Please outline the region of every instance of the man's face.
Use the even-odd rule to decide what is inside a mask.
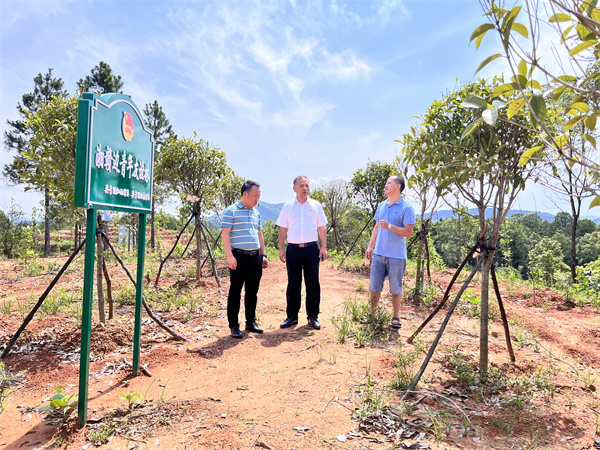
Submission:
[[[256,186],[252,186],[250,190],[245,191],[242,198],[246,200],[242,203],[244,203],[249,207],[255,207],[258,203],[260,198],[261,192],[260,188]]]
[[[294,190],[298,197],[303,198],[307,197],[310,193],[309,179],[302,177],[297,180],[295,185],[293,186],[293,190]]]
[[[396,182],[394,177],[390,177],[387,181],[384,188],[384,195],[388,196],[392,195],[396,192],[400,192],[400,184]]]

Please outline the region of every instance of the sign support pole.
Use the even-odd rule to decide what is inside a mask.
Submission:
[[[94,273],[96,230],[96,225],[97,221],[96,216],[97,210],[91,207],[87,212],[86,239],[83,300],[82,311],[81,338],[79,385],[78,410],[78,421],[81,428],[86,424],[87,420],[88,388],[90,356],[91,331]]]
[[[145,257],[146,216],[146,214],[141,213],[139,214],[138,253],[136,281],[135,321],[134,330],[133,359],[133,373],[136,377],[139,371],[140,361],[141,331],[142,298],[143,292],[143,276]]]

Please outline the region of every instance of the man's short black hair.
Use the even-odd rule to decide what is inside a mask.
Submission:
[[[252,180],[248,180],[244,182],[241,188],[241,194],[243,197],[244,192],[249,191],[255,186],[258,188],[260,188],[260,184],[257,182]]]
[[[392,175],[391,177],[393,178],[396,183],[396,184],[400,184],[401,190],[400,192],[403,192],[405,188],[405,182],[403,178],[401,176],[397,175]]]

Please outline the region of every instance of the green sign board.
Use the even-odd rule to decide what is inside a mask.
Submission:
[[[140,112],[129,96],[115,93],[107,94],[100,97],[95,94],[85,93],[79,101],[75,187],[75,206],[98,209],[143,213],[150,213],[152,208],[154,147],[153,132],[146,128]]]

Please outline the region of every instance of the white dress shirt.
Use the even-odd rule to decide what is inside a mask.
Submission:
[[[318,201],[308,198],[304,204],[300,203],[296,197],[285,203],[281,211],[278,219],[276,223],[279,227],[287,228],[287,239],[288,243],[299,244],[317,241],[318,237],[317,227],[326,225],[327,221],[322,206]]]

